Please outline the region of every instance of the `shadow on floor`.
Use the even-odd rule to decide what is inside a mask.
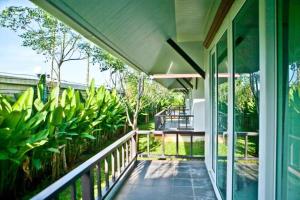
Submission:
[[[203,161],[162,161],[156,160],[154,161],[138,161],[137,165],[117,194],[114,199],[121,200],[170,200],[187,200],[191,199],[196,200],[215,200],[216,198],[213,188]]]

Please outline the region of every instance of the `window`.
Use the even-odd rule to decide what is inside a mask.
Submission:
[[[260,87],[259,78],[260,74],[259,69],[259,41],[258,18],[258,0],[253,0],[251,1],[246,1],[245,3],[233,21],[233,43],[234,97],[234,137],[233,156],[234,160],[233,167],[233,199],[241,200],[245,199],[249,200],[258,198],[258,169],[259,129],[259,93]]]

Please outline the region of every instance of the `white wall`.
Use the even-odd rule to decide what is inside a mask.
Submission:
[[[205,106],[204,87],[204,81],[202,78],[198,78],[198,80],[194,79],[193,78],[192,83],[194,87],[192,91],[190,92],[191,94],[191,101],[190,99],[191,107],[191,114],[194,115],[193,125],[195,131],[205,131],[205,113],[206,115]],[[197,82],[197,87],[196,85]]]

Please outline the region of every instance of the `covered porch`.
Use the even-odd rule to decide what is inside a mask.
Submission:
[[[60,198],[81,199],[199,199],[217,199],[212,182],[205,163],[205,152],[208,144],[205,140],[205,102],[204,84],[207,71],[205,65],[205,47],[209,46],[216,32],[211,26],[220,26],[218,19],[224,17],[233,1],[203,1],[193,0],[183,2],[179,0],[130,1],[92,1],[88,3],[84,1],[45,1],[31,0],[36,4],[73,28],[88,39],[111,53],[133,68],[144,73],[170,90],[177,90],[185,94],[185,104],[180,107],[170,107],[157,113],[155,117],[155,130],[139,130],[130,132],[82,164],[37,195],[32,199],[56,199]]]

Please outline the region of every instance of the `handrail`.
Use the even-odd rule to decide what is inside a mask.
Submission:
[[[170,128],[175,128],[174,125],[177,124],[177,127],[175,127],[179,130],[186,129],[193,129],[193,128],[190,124],[190,123],[194,117],[194,115],[185,113],[188,109],[184,106],[178,106],[176,107],[169,107],[159,112],[155,115],[155,130],[164,130]],[[182,124],[182,120],[184,120],[184,126],[180,125]],[[174,123],[174,120],[178,121],[176,122],[178,123]],[[168,127],[171,125],[173,127]]]
[[[187,115],[186,114],[184,115],[179,115],[173,114],[175,115],[169,115],[165,114],[163,115],[159,115],[157,116],[164,117],[172,117],[170,116],[175,117],[183,117],[181,118],[189,117],[193,117],[195,116],[191,114]]]
[[[82,180],[82,184],[85,183],[82,187],[83,199],[94,199],[94,193],[93,176],[91,171],[97,166],[97,173],[99,177],[98,183],[98,192],[99,196],[98,199],[103,199],[111,188],[109,182],[109,169],[107,157],[111,155],[112,159],[111,163],[112,171],[113,176],[114,176],[116,171],[115,162],[117,158],[117,163],[118,179],[126,169],[132,162],[136,160],[137,155],[136,144],[136,138],[135,140],[136,133],[135,131],[131,131],[95,155],[52,184],[38,194],[32,198],[32,200],[51,199],[56,198],[59,194],[61,192],[69,186],[72,186],[71,191],[71,196],[76,200],[76,187],[75,183],[81,176]],[[105,165],[105,171],[106,193],[102,196],[101,181],[101,163],[104,159]],[[122,147],[122,158],[118,149],[118,148]],[[114,153],[116,151],[117,157],[116,159]],[[123,148],[125,143],[126,147],[127,148]],[[122,169],[120,167],[122,161]],[[112,176],[112,179],[116,179]],[[116,181],[112,180],[112,183]],[[130,144],[127,142],[130,141]]]
[[[202,137],[202,139],[205,135],[205,131],[194,131],[188,130],[180,131],[158,131],[140,130],[136,132],[138,136],[141,135],[145,135],[147,136],[146,141],[147,139],[146,148],[146,152],[141,152],[139,148],[137,149],[138,153],[138,155],[142,157],[145,156],[149,158],[150,157],[159,157],[161,158],[170,157],[191,158],[202,158],[205,156],[203,155],[196,155],[193,151],[195,141],[194,136]],[[154,154],[150,152],[150,135],[152,134],[155,136],[161,136],[161,154]],[[180,155],[179,152],[179,136],[188,136],[190,137],[189,144],[189,149],[190,153],[187,155]],[[166,154],[166,146],[168,145],[165,140],[166,135],[175,135],[175,154]]]
[[[156,114],[154,115],[157,116],[161,116],[162,114],[162,113],[166,112],[168,108],[164,109]]]

